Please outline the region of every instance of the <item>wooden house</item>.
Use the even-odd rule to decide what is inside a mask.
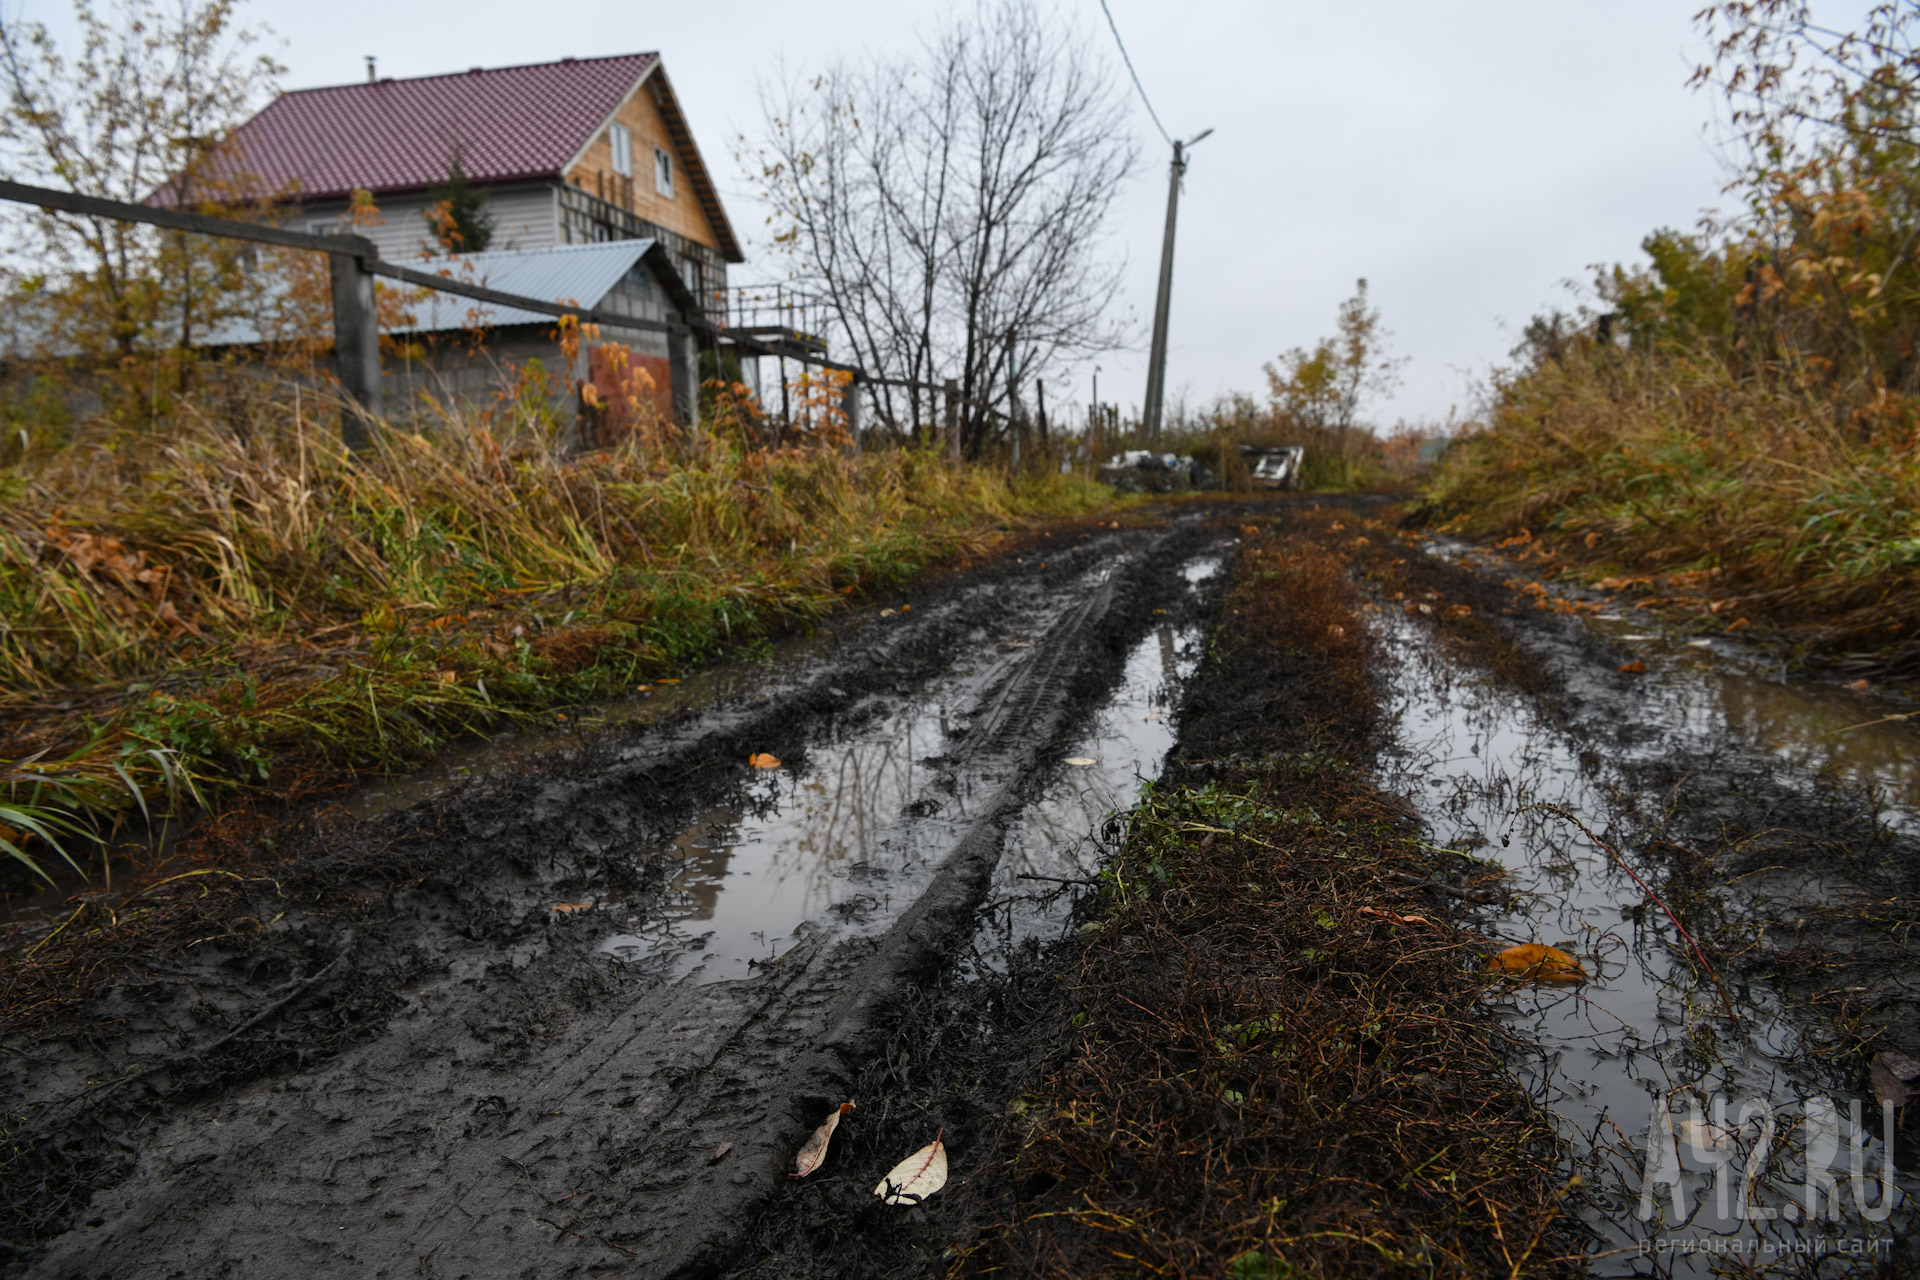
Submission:
[[[726,324],[727,268],[744,260],[738,242],[657,53],[643,53],[499,68],[286,92],[235,132],[232,160],[246,183],[279,202],[286,225],[321,234],[352,231],[373,241],[383,259],[411,262],[507,293],[668,322],[696,318]],[[396,407],[416,402],[419,395],[486,400],[529,362],[561,375],[563,347],[552,317],[440,295],[408,307],[408,320],[384,328],[400,355],[383,361],[385,396]],[[604,393],[637,380],[654,389],[663,411],[688,422],[696,414],[698,369],[693,340],[652,329],[624,331],[603,325],[599,343],[579,347],[556,385],[593,384]],[[457,164],[492,224],[491,240],[481,253],[447,254],[431,217]],[[234,324],[200,338],[203,345],[246,346],[262,340],[254,325]],[[379,217],[371,223],[353,204],[361,191],[371,196]]]
[[[482,194],[494,227],[490,251],[523,251],[619,240],[650,240],[662,245],[691,293],[718,318],[724,316],[728,266],[745,259],[657,52],[641,53],[350,84],[286,92],[242,127],[235,136],[237,161],[260,186],[293,209],[288,224],[322,233],[342,227],[356,190],[370,192],[384,222],[353,229],[375,241],[384,257],[400,262],[442,252],[427,217],[435,188],[445,186],[456,158],[470,186]]]

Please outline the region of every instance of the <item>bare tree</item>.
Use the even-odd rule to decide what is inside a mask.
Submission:
[[[837,65],[764,101],[767,131],[756,152],[764,196],[796,279],[826,300],[856,361],[883,381],[873,402],[879,419],[898,434],[935,419],[934,385],[951,377],[960,385],[966,446],[975,454],[1020,411],[1016,395],[1061,360],[1114,347],[1124,332],[1111,316],[1121,265],[1105,253],[1107,217],[1137,154],[1113,82],[1085,45],[1042,14],[1031,0],[983,0],[971,13],[936,30],[913,57]]]

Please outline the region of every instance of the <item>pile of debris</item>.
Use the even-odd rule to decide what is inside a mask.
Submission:
[[[1100,465],[1099,476],[1102,481],[1122,492],[1170,493],[1223,487],[1221,476],[1193,456],[1140,450],[1130,450],[1117,455]],[[1253,487],[1261,489],[1298,489],[1305,451],[1300,445],[1266,450],[1242,444],[1239,449],[1249,469]]]
[[[1191,456],[1130,449],[1102,463],[1099,474],[1102,481],[1123,492],[1168,493],[1219,487],[1218,476]]]

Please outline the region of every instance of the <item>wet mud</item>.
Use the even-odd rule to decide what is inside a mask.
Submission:
[[[957,955],[1003,976],[1022,963],[1021,937],[1061,917],[1062,887],[1091,864],[1057,857],[1049,823],[1128,801],[1127,782],[1157,769],[1165,654],[1193,641],[1196,562],[1221,554],[1231,535],[1187,517],[1144,529],[1065,528],[820,641],[793,660],[733,678],[713,701],[527,750],[484,752],[254,848],[223,877],[217,907],[181,905],[205,936],[149,954],[94,999],[21,1029],[9,1045],[4,1237],[12,1275],[711,1274],[731,1268],[758,1206],[786,1187],[795,1148],[828,1108],[858,1091],[890,1034],[887,1020],[937,986]],[[883,1106],[849,1121],[844,1137],[883,1132]]]
[[[1332,769],[1326,803],[1394,848],[1363,880],[1332,846],[1298,856],[1355,939],[1346,970],[1404,984],[1382,912],[1447,922],[1446,963],[1472,974],[1498,946],[1535,941],[1567,947],[1591,975],[1576,989],[1467,982],[1451,1042],[1486,1079],[1464,1087],[1435,1065],[1377,1086],[1439,1135],[1397,1151],[1327,1120],[1293,1212],[1359,1167],[1384,1188],[1372,1245],[1288,1254],[1311,1274],[1398,1267],[1465,1275],[1513,1256],[1426,1228],[1395,1196],[1453,1160],[1447,1129],[1499,1114],[1521,1169],[1481,1170],[1538,1224],[1528,1270],[1637,1275],[1920,1275],[1911,1233],[1915,1127],[1882,1128],[1867,1064],[1890,1050],[1919,1060],[1920,734],[1907,690],[1804,681],[1736,640],[1675,633],[1393,524],[1381,504],[1294,501],[1063,528],[849,624],[593,715],[589,731],[476,746],[282,830],[234,829],[206,874],[111,900],[146,932],[102,939],[80,994],[27,1000],[5,1040],[6,1142],[0,1152],[0,1259],[6,1276],[347,1275],[912,1276],[1035,1262],[1029,1215],[1065,1211],[1073,1164],[1022,1157],[1088,1002],[1085,974],[1133,982],[1145,964],[1189,965],[1199,934],[1141,950],[1100,923],[1102,872],[1124,868],[1131,812],[1147,782],[1263,787],[1275,767]],[[1339,552],[1359,587],[1366,656],[1318,674],[1251,669],[1195,692],[1249,521]],[[1151,1186],[1184,1152],[1286,1134],[1284,1115],[1194,1101],[1162,1079],[1142,1096],[1173,1115],[1137,1182]],[[1315,913],[1279,899],[1258,908],[1273,938],[1313,937],[1304,971],[1205,971],[1225,1001],[1284,1003],[1333,976]],[[953,1182],[926,1207],[880,1206],[874,1179],[938,1132],[952,1152]],[[1838,1213],[1810,1224],[1798,1208],[1831,1105]],[[1279,872],[1223,871],[1193,836],[1194,879],[1233,895],[1282,892]],[[805,1135],[847,1097],[857,1100],[819,1173],[788,1178]],[[1671,1134],[1679,1170],[1646,1198],[1650,1152]],[[1166,1274],[1218,1274],[1175,1233]],[[1106,1233],[1090,1229],[1049,1265],[1099,1257]],[[1327,1198],[1313,1229],[1351,1228]],[[1287,714],[1348,705],[1304,727]],[[1206,947],[1244,927],[1225,913]],[[1711,1159],[1686,1144],[1715,1125]]]
[[[1443,542],[1406,546],[1372,564],[1397,741],[1383,761],[1390,785],[1413,800],[1436,845],[1459,850],[1499,900],[1482,917],[1497,944],[1546,942],[1579,956],[1593,979],[1574,990],[1537,987],[1504,996],[1498,1009],[1515,1036],[1522,1075],[1557,1118],[1569,1168],[1587,1181],[1579,1216],[1593,1236],[1593,1272],[1606,1275],[1910,1275],[1920,1271],[1912,1240],[1914,1152],[1904,1110],[1883,1109],[1867,1078],[1876,1054],[1914,1055],[1920,959],[1909,944],[1920,864],[1920,747],[1902,690],[1794,680],[1771,655],[1726,638],[1664,632],[1653,619],[1521,580],[1495,581],[1470,549]]]

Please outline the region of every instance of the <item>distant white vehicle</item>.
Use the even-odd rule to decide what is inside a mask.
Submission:
[[[1250,473],[1253,487],[1268,489],[1294,489],[1299,487],[1301,470],[1305,453],[1304,446],[1292,446],[1259,453]]]

